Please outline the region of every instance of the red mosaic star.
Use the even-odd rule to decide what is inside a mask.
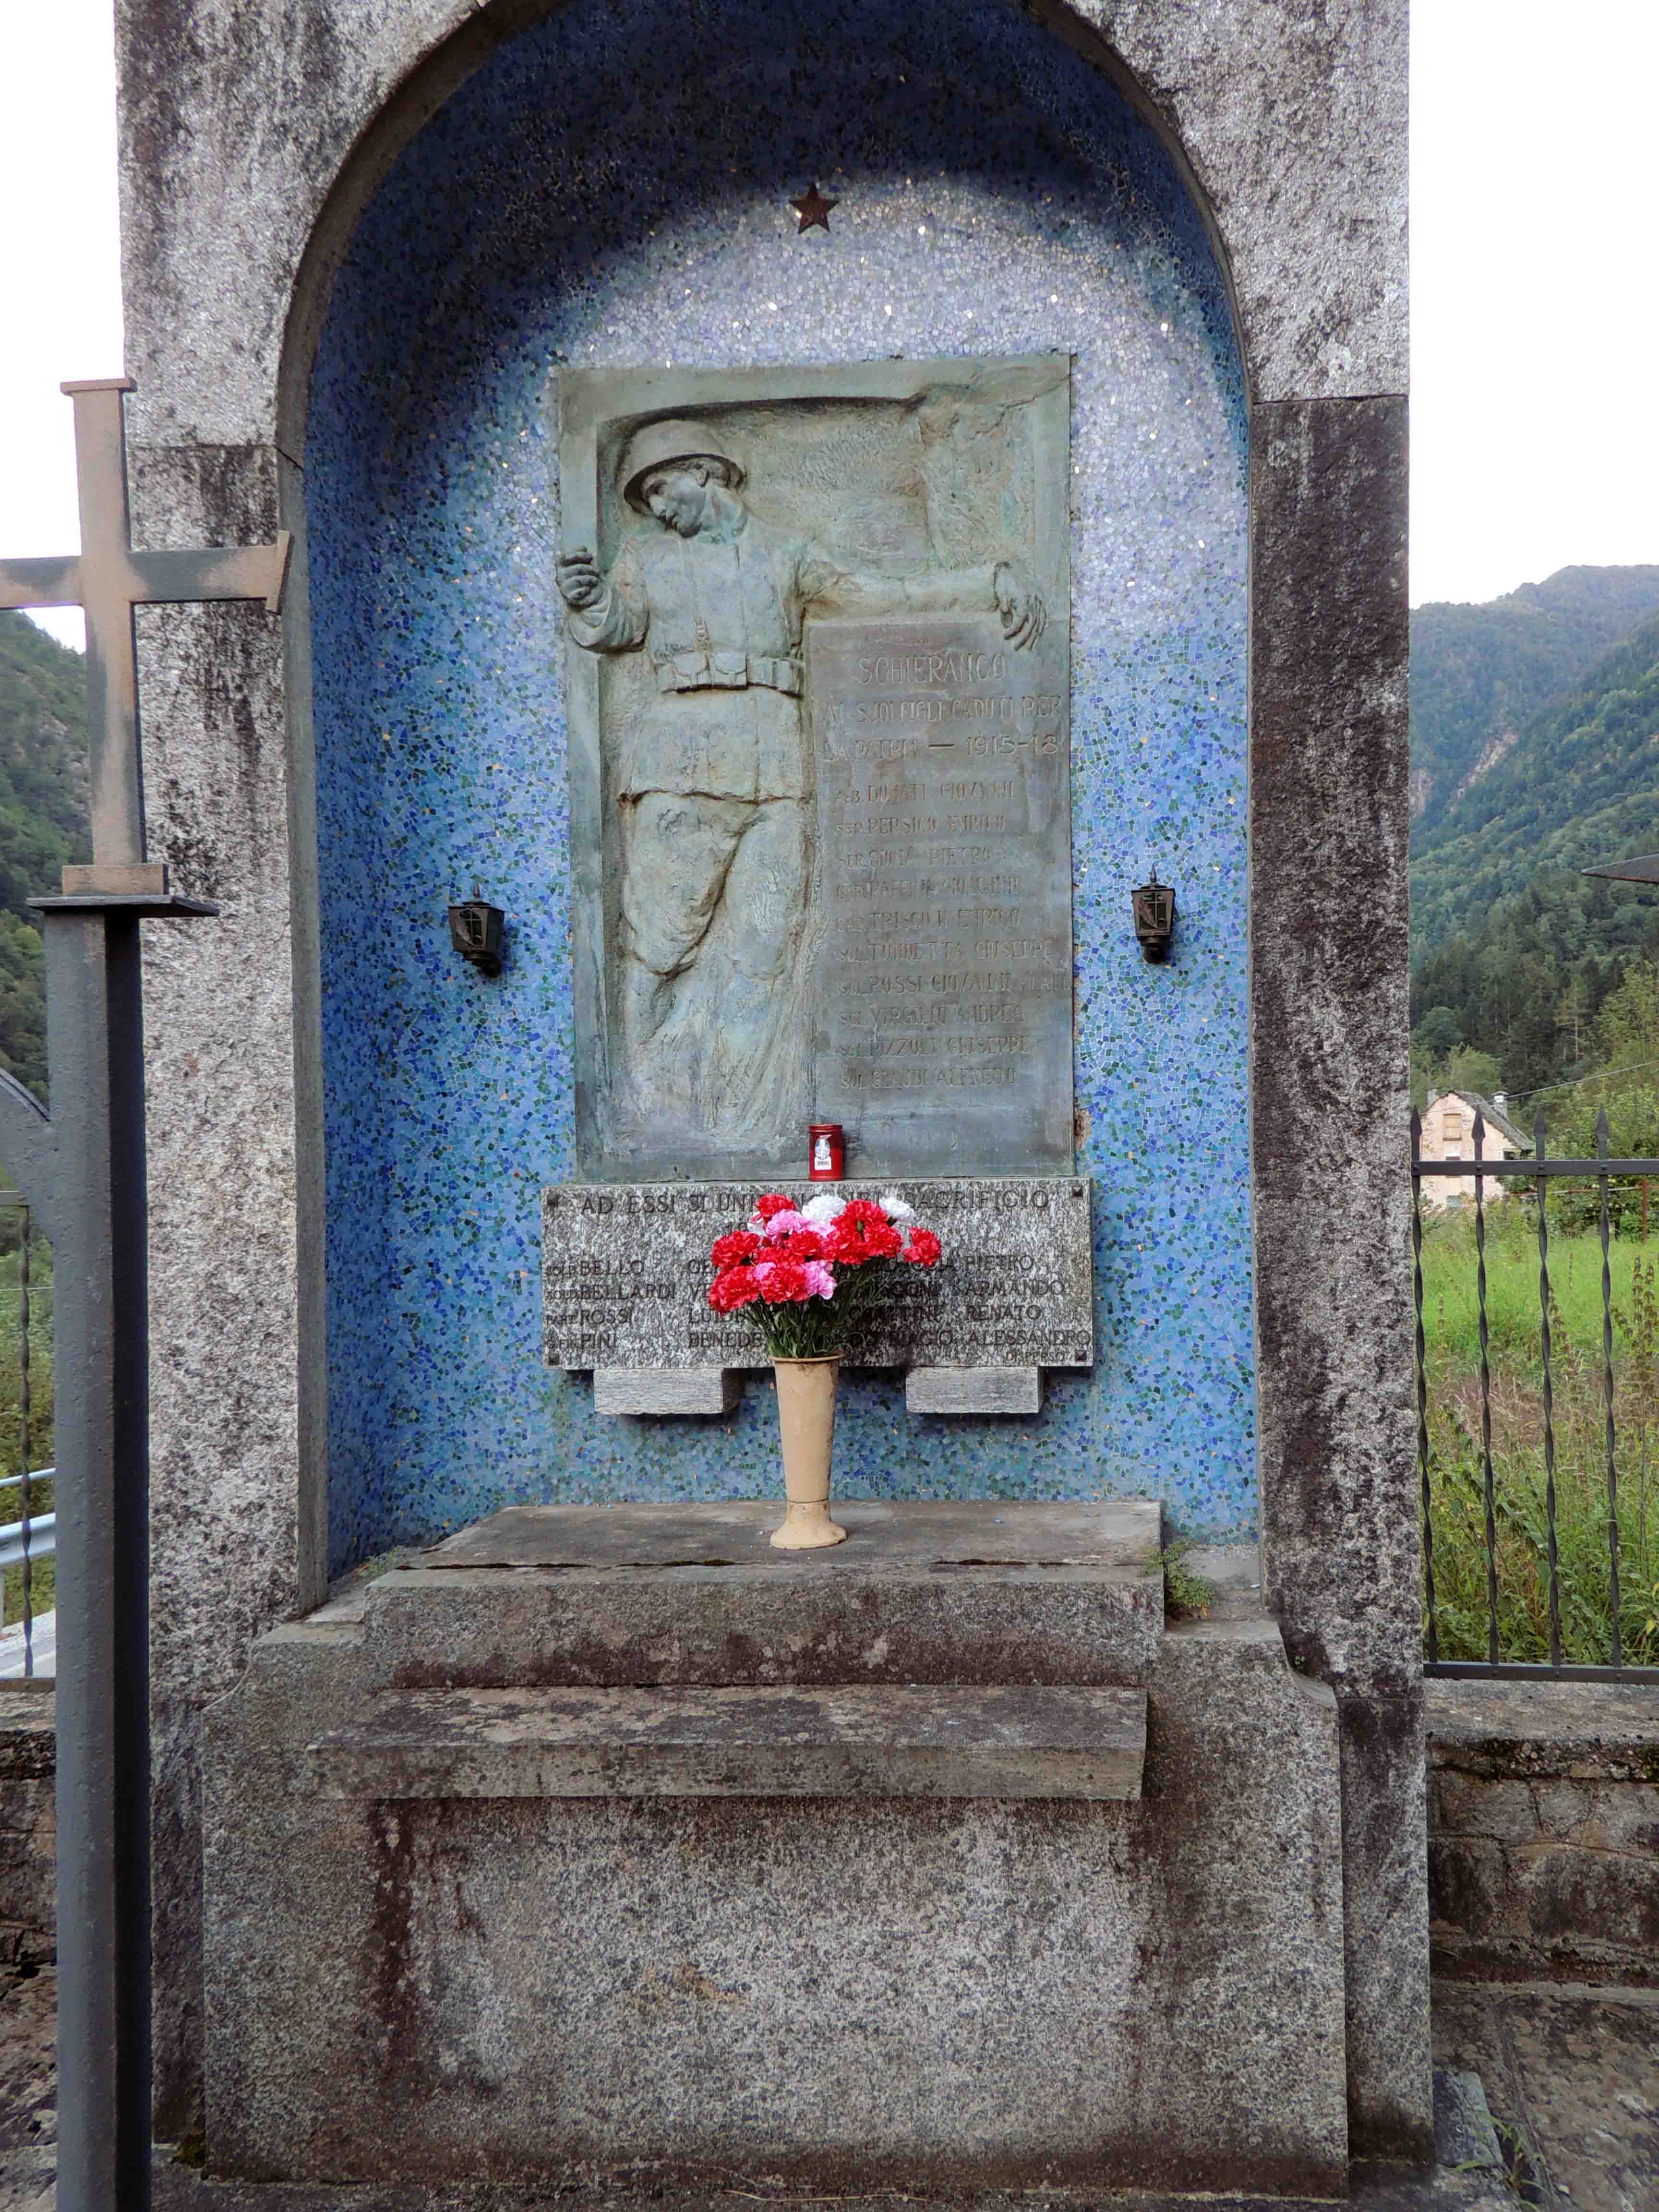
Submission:
[[[815,180],[807,193],[788,203],[798,216],[798,232],[802,233],[814,226],[822,227],[828,233],[830,227],[828,218],[830,211],[838,204],[837,199],[822,195]]]

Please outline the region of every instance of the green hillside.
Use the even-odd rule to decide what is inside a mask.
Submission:
[[[40,937],[27,918],[27,898],[58,888],[64,863],[88,858],[88,758],[83,658],[61,646],[19,612],[0,611],[0,1066],[45,1097],[46,1087],[44,989]]]
[[[1659,614],[1650,617],[1571,689],[1534,715],[1504,755],[1432,824],[1419,828],[1413,853],[1413,1020],[1422,1065],[1455,1048],[1487,1056],[1484,1081],[1526,1094],[1591,1066],[1593,1027],[1599,1010],[1639,961],[1659,959],[1659,894],[1587,878],[1579,872],[1598,861],[1659,850]]]
[[[1505,755],[1432,825],[1415,838],[1412,869],[1413,939],[1420,951],[1432,947],[1453,930],[1477,927],[1495,902],[1518,892],[1538,873],[1571,870],[1659,845],[1659,616],[1654,616],[1567,693],[1533,718]]]
[[[1485,605],[1430,603],[1411,615],[1413,850],[1531,722],[1543,708],[1588,673],[1606,653],[1659,609],[1659,566],[1570,568]]]

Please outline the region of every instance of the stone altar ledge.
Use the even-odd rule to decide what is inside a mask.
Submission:
[[[847,1571],[902,1573],[920,1568],[1080,1567],[1103,1573],[1125,1568],[1144,1572],[1148,1556],[1160,1549],[1160,1508],[1155,1501],[1116,1501],[1108,1504],[834,1500],[832,1511],[848,1534],[846,1543],[812,1552],[775,1550],[769,1539],[783,1517],[782,1500],[745,1501],[507,1507],[456,1534],[420,1556],[426,1568],[514,1567],[638,1572],[680,1567],[735,1567],[792,1578]]]
[[[754,1688],[431,1692],[386,1695],[354,1727],[325,1734],[307,1747],[311,1779],[325,1796],[371,1800],[725,1796],[1131,1800],[1139,1797],[1146,1747],[1146,1691],[1115,1688],[854,1686],[824,1689]]]
[[[372,1583],[364,1605],[364,1647],[375,1682],[386,1688],[964,1683],[1132,1686],[1146,1682],[1164,1628],[1159,1505],[1154,1501],[1042,1504],[836,1500],[848,1541],[823,1552],[780,1553],[768,1540],[783,1515],[781,1501],[506,1508]]]

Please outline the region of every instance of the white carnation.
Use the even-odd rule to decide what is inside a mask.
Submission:
[[[816,1230],[823,1230],[844,1211],[846,1202],[844,1199],[826,1192],[819,1194],[807,1200],[801,1209],[804,1217]]]
[[[896,1194],[890,1192],[884,1192],[880,1194],[878,1201],[892,1223],[902,1224],[915,1221],[916,1218],[915,1209]]]

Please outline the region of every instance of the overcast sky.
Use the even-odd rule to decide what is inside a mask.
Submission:
[[[1567,36],[1560,8],[1540,0],[1416,0],[1413,28],[1413,599],[1486,599],[1570,563],[1659,562],[1659,443],[1654,414],[1659,377],[1659,290],[1654,276],[1656,99],[1659,97],[1659,0],[1577,0]],[[120,362],[110,0],[0,0],[0,204],[7,208],[0,343],[0,548],[9,554],[60,553],[77,542],[70,408],[59,380],[115,373]],[[78,643],[79,615],[63,615],[49,626]]]

